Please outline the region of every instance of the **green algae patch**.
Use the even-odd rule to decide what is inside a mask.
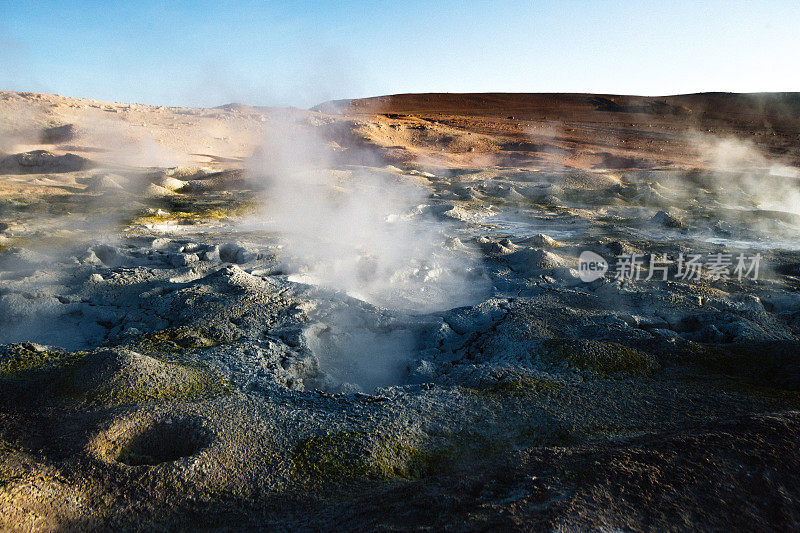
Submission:
[[[569,357],[570,362],[582,370],[592,370],[604,375],[620,373],[632,376],[652,374],[654,360],[646,356],[643,352],[620,344],[609,342],[601,343],[605,349],[597,352],[573,352]]]
[[[171,328],[143,334],[135,338],[129,345],[133,349],[144,354],[177,354],[193,350],[208,348],[230,342],[232,338],[222,332],[212,328],[181,326],[175,328]]]
[[[386,480],[394,478],[415,479],[422,477],[429,471],[435,461],[434,455],[423,451],[406,441],[379,433],[359,431],[350,431],[311,437],[300,441],[294,448],[291,455],[295,475],[301,479],[320,482],[334,482],[343,480],[362,479]]]
[[[488,399],[501,400],[507,398],[524,398],[534,396],[546,396],[557,392],[564,388],[563,384],[558,382],[536,377],[522,375],[518,375],[512,379],[498,382],[484,387],[474,388],[463,387],[459,389],[466,394]]]
[[[30,343],[22,343],[20,344],[13,344],[0,348],[0,377],[9,378],[24,378],[32,375],[64,368],[75,362],[88,353],[86,352],[68,352],[56,349],[49,349]]]
[[[616,376],[629,377],[650,376],[660,367],[655,357],[640,350],[614,342],[591,340],[547,340],[542,343],[541,353],[545,359],[555,363],[559,363],[581,371],[593,372],[603,377],[612,377]]]

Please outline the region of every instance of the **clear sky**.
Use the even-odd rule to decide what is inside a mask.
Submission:
[[[50,92],[71,96],[153,104],[213,106],[235,101],[258,105],[292,105],[307,107],[325,100],[407,92],[594,92],[656,95],[703,91],[800,91],[800,1],[570,1],[486,2],[410,1],[252,2],[214,1],[180,2],[142,0],[125,2],[0,0],[0,89]]]

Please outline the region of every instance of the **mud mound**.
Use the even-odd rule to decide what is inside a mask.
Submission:
[[[165,198],[170,196],[174,194],[174,192],[167,188],[152,183],[147,186],[144,194],[147,198],[154,199]]]
[[[86,184],[86,190],[90,192],[120,192],[124,191],[124,187],[120,184],[125,182],[125,178],[117,175],[104,173],[93,177],[88,180]]]
[[[555,248],[563,245],[559,242],[546,234],[539,233],[529,238],[526,238],[523,242],[534,246]]]
[[[54,154],[45,150],[36,150],[28,152],[15,154],[6,157],[0,160],[0,171],[11,173],[58,173],[71,172],[89,169],[94,166],[90,160],[70,153],[60,156]]]
[[[296,476],[311,481],[332,481],[353,478],[387,479],[395,477],[413,478],[423,473],[427,466],[421,452],[406,442],[380,434],[365,432],[345,432],[336,434],[308,438],[298,443],[291,454]]]
[[[650,220],[650,222],[656,225],[668,228],[682,228],[686,226],[680,219],[673,215],[662,210],[656,213]]]
[[[124,349],[115,348],[97,351],[87,356],[74,365],[58,385],[63,393],[87,403],[100,405],[164,400],[169,399],[206,396],[221,392],[225,388],[222,380],[211,372],[204,369],[165,362]]]
[[[551,251],[536,248],[518,247],[519,249],[503,256],[503,262],[517,274],[531,276],[545,272],[557,272],[561,275],[569,277],[573,275],[570,267],[573,266],[571,261]]]

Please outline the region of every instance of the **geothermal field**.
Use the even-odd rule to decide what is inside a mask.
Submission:
[[[30,93],[0,92],[0,528],[25,530],[100,529],[459,530],[787,530],[800,528],[800,97],[797,93],[710,93],[663,97],[568,94],[413,94],[323,103],[309,110],[230,105],[213,108],[154,107]]]

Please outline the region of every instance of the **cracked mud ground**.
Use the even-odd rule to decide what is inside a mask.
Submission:
[[[394,100],[363,112],[324,107],[297,118],[336,140],[336,176],[344,185],[366,173],[419,183],[428,195],[416,214],[439,222],[449,231],[445,245],[480,265],[470,283],[482,289],[471,304],[423,314],[373,305],[335,288],[309,284],[287,268],[281,236],[260,226],[260,182],[234,162],[247,155],[215,144],[221,156],[173,169],[96,162],[87,146],[48,146],[4,158],[0,260],[0,520],[4,527],[22,529],[121,529],[229,528],[398,530],[419,529],[793,529],[800,525],[800,340],[800,210],[778,209],[762,188],[796,187],[796,176],[762,170],[764,161],[797,167],[797,120],[766,130],[763,105],[749,124],[725,119],[726,101],[705,100],[707,125],[727,134],[756,131],[758,153],[769,154],[746,169],[762,185],[748,188],[739,169],[704,164],[686,155],[698,141],[678,127],[699,98],[667,103],[673,112],[587,97],[585,103],[561,102],[575,120],[543,144],[537,126],[551,127],[560,107],[550,104],[548,121],[495,102],[498,117],[472,102]],[[620,254],[762,253],[759,279],[615,280],[611,274],[587,284],[578,278],[578,255],[589,249],[612,261]],[[260,110],[186,111],[199,120],[258,121]],[[382,160],[347,161],[347,150],[366,146]],[[5,93],[5,106],[35,105],[36,96]],[[142,109],[158,124],[168,111]],[[374,376],[362,367],[366,359],[381,363]],[[528,124],[525,142],[513,129]]]

